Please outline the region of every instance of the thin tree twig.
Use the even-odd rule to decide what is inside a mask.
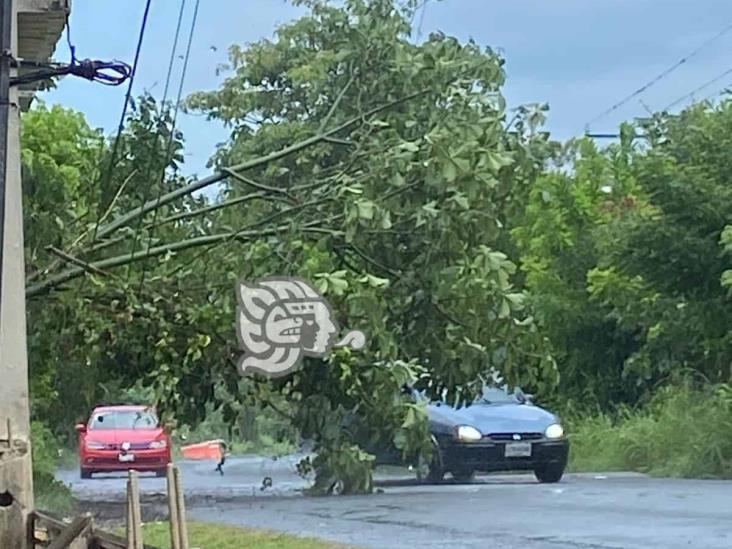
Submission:
[[[228,168],[223,168],[221,171],[227,175],[247,185],[266,192],[285,195],[290,201],[297,203],[297,199],[293,196],[285,189],[266,185],[253,180],[235,172]]]
[[[68,252],[64,252],[54,247],[46,247],[47,252],[52,248],[56,251],[52,252],[67,261],[74,262],[67,258],[72,257],[71,252],[75,250],[77,246],[89,233],[89,228],[80,234],[72,243],[68,248]],[[97,223],[103,222],[111,212],[115,204],[122,192],[124,188],[134,175],[136,174],[137,170],[133,170],[129,176],[123,181],[106,211]],[[57,269],[62,263],[61,259],[56,259],[43,269],[37,270],[27,278],[31,281],[37,279],[40,275],[45,275]],[[86,213],[76,218],[72,223],[72,225],[90,213],[88,209]],[[67,255],[67,257],[61,254]]]
[[[155,226],[160,226],[165,224],[206,214],[221,209],[259,199],[264,199],[268,198],[268,193],[264,192],[256,192],[234,198],[226,201],[218,202],[208,206],[194,210],[180,212],[162,219],[157,222]],[[146,228],[152,227],[149,224]],[[276,199],[277,197],[272,197]]]
[[[360,258],[369,263],[377,267],[383,271],[394,277],[402,276],[400,272],[395,270],[371,257],[364,252],[355,245],[351,243],[348,244],[348,248],[355,252]]]
[[[88,272],[105,276],[110,276],[110,274],[102,270],[91,264],[69,254],[52,246],[48,246],[44,249],[62,259],[62,260],[76,265]]]
[[[330,143],[337,144],[347,146],[356,146],[356,144],[352,141],[337,138],[333,137],[327,137],[323,140]]]
[[[319,133],[324,132],[331,119],[341,102],[346,93],[355,80],[356,76],[355,74],[352,74],[345,86],[341,90],[332,105],[328,112],[322,121],[319,127]]]

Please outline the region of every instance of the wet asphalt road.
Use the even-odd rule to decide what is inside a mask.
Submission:
[[[651,479],[637,474],[567,475],[559,484],[541,485],[531,475],[496,475],[481,477],[471,484],[424,485],[413,481],[407,471],[378,475],[379,494],[318,498],[300,496],[298,491],[309,484],[295,475],[296,456],[275,460],[253,457],[232,459],[225,468],[226,476],[220,477],[209,463],[181,463],[190,519],[280,530],[307,536],[314,536],[360,547],[385,548],[443,547],[513,549],[679,549],[683,548],[728,549],[732,546],[732,482],[691,480]],[[81,482],[76,471],[59,472],[59,478],[71,484],[76,495],[85,500],[118,501],[124,497],[124,476],[107,476]],[[144,478],[140,485],[144,498],[164,493],[165,479]],[[272,477],[272,487],[262,490],[262,477]]]

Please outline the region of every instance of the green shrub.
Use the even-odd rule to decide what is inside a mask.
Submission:
[[[583,417],[575,414],[566,421],[572,442],[570,467],[574,471],[607,471],[630,470],[662,476],[708,478],[732,478],[732,385],[711,385],[704,388],[695,388],[688,385],[663,387],[644,408],[636,409],[624,408],[614,415],[599,414]]]
[[[36,507],[41,509],[62,512],[68,511],[72,506],[72,498],[70,489],[64,484],[55,478],[55,472],[60,460],[62,452],[58,443],[50,430],[42,422],[33,421],[31,425],[33,472],[34,491]]]

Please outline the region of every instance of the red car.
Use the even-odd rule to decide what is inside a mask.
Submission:
[[[154,411],[150,407],[135,405],[117,405],[113,406],[99,406],[94,409],[87,424],[80,424],[75,427],[80,434],[79,444],[80,474],[83,479],[91,478],[93,473],[102,472],[135,470],[143,472],[155,472],[157,476],[165,476],[167,466],[171,461],[171,440],[169,435],[161,425]]]

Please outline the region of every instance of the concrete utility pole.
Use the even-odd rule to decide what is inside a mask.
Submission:
[[[33,497],[26,334],[25,277],[20,155],[20,111],[29,107],[35,86],[31,84],[22,86],[10,86],[9,78],[17,76],[12,60],[27,59],[41,62],[51,55],[64,27],[70,7],[70,0],[0,0],[0,305],[0,549],[29,549],[28,516],[33,509]]]
[[[2,0],[0,19],[0,36],[2,43],[0,70],[0,134],[0,203],[5,209],[0,215],[2,223],[2,252],[0,300],[0,548],[24,549],[28,547],[28,513],[33,510],[33,495],[29,411],[25,307],[25,278],[20,162],[19,105],[18,90],[9,87],[11,57],[17,57],[17,0]]]

